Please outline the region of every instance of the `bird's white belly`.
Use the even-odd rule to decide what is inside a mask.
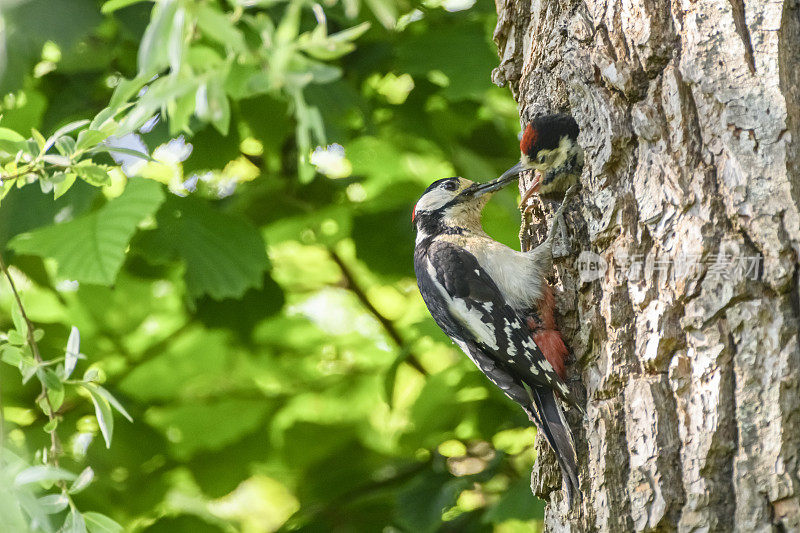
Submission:
[[[540,272],[531,254],[517,251],[495,241],[482,241],[481,246],[467,248],[477,259],[481,266],[495,282],[508,303],[515,309],[523,309],[531,307],[543,297],[542,285],[544,273]]]

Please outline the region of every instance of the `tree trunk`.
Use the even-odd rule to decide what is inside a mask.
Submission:
[[[524,121],[541,114],[567,110],[578,120],[585,157],[580,200],[573,200],[567,219],[571,244],[559,253],[557,303],[563,332],[576,357],[569,373],[586,392],[588,415],[569,414],[578,449],[584,504],[568,513],[562,496],[560,474],[552,454],[540,437],[531,486],[548,503],[545,520],[548,531],[800,531],[800,375],[798,261],[800,250],[800,149],[794,140],[800,139],[800,7],[797,0],[585,0],[497,0],[498,22],[495,37],[502,61],[493,74],[496,84],[511,86]],[[582,282],[574,259],[584,250],[599,254],[609,266],[600,279]],[[542,218],[523,220],[523,233],[538,241],[544,233]]]

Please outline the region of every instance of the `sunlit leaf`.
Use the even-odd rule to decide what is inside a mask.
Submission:
[[[155,211],[165,198],[159,184],[142,179],[130,181],[123,196],[111,201],[98,210],[60,225],[46,227],[30,233],[19,235],[9,245],[18,252],[57,259],[60,274],[66,278],[88,283],[111,284],[114,280],[125,256],[125,249],[139,222]]]
[[[139,45],[138,58],[138,64],[139,72],[154,74],[168,65],[167,43],[172,32],[173,24],[178,8],[178,3],[174,0],[164,0],[157,3],[153,8],[150,22],[146,29]]]
[[[38,499],[38,503],[46,514],[52,514],[57,513],[66,508],[69,502],[68,498],[62,494],[49,494]]]
[[[89,533],[122,533],[125,529],[112,519],[102,514],[94,512],[86,512],[83,515]]]
[[[87,386],[89,387],[97,394],[103,398],[118,412],[125,418],[132,423],[133,420],[131,416],[116,398],[106,389],[101,386],[92,384]]]
[[[70,377],[76,365],[80,351],[80,334],[78,328],[73,326],[71,329],[70,335],[68,339],[65,355],[64,369],[65,379]]]
[[[99,427],[105,441],[107,448],[110,448],[113,434],[114,425],[113,414],[109,402],[97,392],[97,388],[92,384],[82,384],[81,387],[89,393],[95,408],[95,413]]]
[[[69,488],[69,493],[74,494],[78,493],[85,489],[91,483],[94,478],[94,470],[90,467],[86,467],[79,475],[71,485]]]
[[[80,132],[77,138],[75,149],[77,151],[91,148],[103,141],[110,136],[110,133],[98,130],[88,129]]]
[[[83,516],[77,509],[73,508],[67,517],[59,533],[87,533],[86,524]]]
[[[49,368],[44,368],[37,373],[40,380],[46,388],[49,401],[54,411],[56,411],[61,407],[65,393],[63,383],[56,373],[56,372]]]
[[[27,336],[28,332],[28,324],[23,315],[18,303],[15,299],[12,304],[11,311],[12,321],[14,325],[16,331],[23,340]]]
[[[63,480],[70,481],[76,478],[75,474],[61,468],[45,465],[38,465],[29,467],[17,474],[14,480],[14,484],[18,486],[34,483],[43,482],[50,482]]]
[[[74,184],[77,178],[77,174],[70,172],[65,173],[58,173],[53,176],[54,188],[53,187],[54,199],[57,199],[64,195]]]
[[[52,136],[47,140],[43,148],[43,151],[46,152],[49,148],[53,146],[58,139],[67,134],[88,124],[89,124],[89,120],[83,120],[75,121],[67,124],[63,126],[54,132]]]
[[[206,36],[235,51],[240,53],[247,49],[241,32],[235,26],[227,15],[212,7],[208,4],[201,4],[198,8],[196,13],[198,26]]]
[[[146,0],[108,0],[102,5],[101,10],[104,14],[110,13],[128,6],[145,1]]]

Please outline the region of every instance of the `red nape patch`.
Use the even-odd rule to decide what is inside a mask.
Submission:
[[[532,335],[534,341],[548,361],[562,380],[566,380],[565,362],[568,355],[568,351],[558,330],[540,330]]]
[[[415,219],[416,209],[416,203],[412,211],[411,218],[412,223],[414,223]]]
[[[531,156],[538,137],[537,131],[533,127],[530,123],[526,126],[522,138],[520,142],[520,149],[522,153]]]

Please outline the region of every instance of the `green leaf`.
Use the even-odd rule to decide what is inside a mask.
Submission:
[[[75,151],[85,150],[93,147],[108,138],[110,134],[103,131],[91,129],[87,129],[80,132],[78,135],[75,148]]]
[[[39,367],[34,358],[30,355],[25,355],[19,360],[18,367],[22,376],[22,383],[25,384],[36,374]],[[30,353],[30,348],[26,346],[26,352]]]
[[[185,438],[173,445],[175,455],[185,458],[204,450],[220,450],[260,427],[268,407],[263,401],[228,399],[211,403],[202,403],[196,402],[167,407],[153,407],[148,410],[146,415],[148,423],[168,434],[171,430],[178,429]]]
[[[76,478],[75,474],[61,468],[45,465],[37,465],[25,469],[17,474],[14,480],[14,486],[20,486],[33,483],[44,482],[50,482],[62,480],[70,481]]]
[[[357,25],[330,35],[329,38],[335,41],[344,42],[348,42],[356,40],[369,30],[371,26],[371,22],[363,22]]]
[[[44,153],[59,139],[69,133],[90,123],[88,120],[79,120],[67,124],[58,129],[47,141],[43,149]]]
[[[201,4],[197,9],[197,23],[203,34],[223,45],[232,49],[237,53],[241,53],[246,50],[246,46],[243,35],[235,26],[229,17],[217,9],[212,8],[209,4]]]
[[[27,338],[21,334],[17,330],[13,330],[8,332],[8,342],[13,345],[18,346],[24,346],[27,342]]]
[[[54,185],[53,190],[54,194],[54,198],[56,200],[65,194],[74,184],[77,178],[77,174],[70,172],[66,173],[55,173],[52,179]]]
[[[80,353],[80,334],[78,328],[72,326],[68,340],[65,353],[64,370],[64,378],[68,379],[72,373],[77,363],[78,357]]]
[[[114,425],[113,416],[109,402],[101,395],[97,391],[97,386],[90,383],[82,383],[81,385],[90,395],[95,408],[95,413],[102,436],[103,435],[107,448],[110,448],[113,434],[113,429]]]
[[[223,136],[227,136],[230,119],[230,105],[219,78],[213,78],[206,83],[199,86],[195,99],[196,103],[196,116],[202,120],[210,122]]]
[[[178,7],[174,0],[163,0],[154,6],[149,23],[140,42],[138,54],[138,72],[147,73],[151,75],[165,68],[168,64],[167,48],[165,45],[169,40],[174,20]]]
[[[69,123],[56,130],[52,136],[54,140],[75,130],[89,124],[89,120],[84,119]]]
[[[65,167],[69,166],[72,162],[70,158],[62,155],[48,154],[41,157],[42,161],[55,166]]]
[[[55,514],[65,509],[69,502],[68,498],[63,494],[49,494],[38,499],[38,503],[42,510],[47,514]]]
[[[405,530],[423,533],[438,531],[442,524],[442,515],[443,511],[455,504],[459,493],[468,486],[469,482],[462,478],[453,478],[449,473],[428,471],[417,476],[404,487],[397,497],[399,525]]]
[[[14,366],[18,366],[22,360],[23,355],[21,349],[16,346],[14,346],[7,344],[0,347],[0,360],[10,365]]]
[[[67,517],[59,533],[87,533],[86,522],[80,512],[73,508]]]
[[[186,26],[186,11],[180,6],[176,11],[173,17],[168,38],[166,43],[168,63],[173,74],[178,73],[181,69],[185,43],[184,35]]]
[[[116,398],[107,390],[101,386],[92,384],[93,385],[89,385],[95,392],[106,400],[116,410],[125,418],[129,421],[134,422],[131,416]]]
[[[85,161],[71,167],[71,170],[79,177],[91,185],[98,186],[106,185],[111,182],[106,169],[107,168]]]
[[[44,151],[44,147],[47,145],[47,141],[43,135],[36,129],[32,128],[31,130],[33,138],[41,151]]]
[[[0,150],[11,154],[15,154],[20,150],[24,149],[26,144],[26,139],[21,135],[15,131],[7,128],[0,127]]]
[[[134,96],[151,80],[152,76],[144,72],[129,80],[125,79],[118,84],[113,93],[109,103],[109,107],[101,111],[92,122],[90,126],[91,129],[100,129],[105,121],[109,119],[114,115],[116,110],[124,105]]]
[[[107,14],[131,5],[145,1],[146,0],[109,0],[103,4],[101,8],[101,13]]]
[[[259,232],[246,221],[224,213],[210,206],[207,202],[190,197],[182,199],[170,199],[158,213],[158,230],[150,232],[142,243],[149,257],[163,260],[177,256],[186,262],[185,277],[189,296],[194,299],[206,294],[216,299],[242,296],[250,287],[261,287],[263,276],[269,265],[264,242]]]
[[[91,483],[94,478],[94,472],[92,468],[87,466],[75,480],[70,487],[68,491],[71,494],[75,494],[80,492],[84,489]]]
[[[22,135],[17,132],[13,130],[8,128],[0,127],[0,140],[5,140],[17,142],[21,142],[27,140]]]
[[[397,20],[397,8],[396,3],[392,0],[366,0],[365,2],[376,17],[386,29],[391,29],[395,28]]]
[[[44,368],[43,370],[37,373],[42,384],[46,387],[49,400],[53,410],[57,411],[62,405],[65,393],[63,383],[55,372],[48,368]]]
[[[58,138],[55,142],[55,146],[59,153],[65,156],[69,156],[73,155],[75,151],[76,141],[72,137],[66,136]]]
[[[138,151],[133,149],[121,147],[115,147],[102,145],[98,145],[91,150],[91,154],[105,152],[111,154],[117,153],[122,154],[134,156],[147,161],[154,161],[154,159],[149,155],[143,152]]]
[[[123,195],[109,202],[98,210],[66,223],[50,226],[17,236],[8,245],[19,253],[55,258],[58,263],[59,273],[66,278],[82,282],[108,285],[113,283],[125,257],[126,248],[139,223],[146,217],[154,213],[164,199],[164,194],[159,184],[148,180],[134,179],[129,182]]]
[[[87,512],[83,514],[89,533],[122,533],[124,529],[122,526],[107,516],[94,512]]]
[[[28,330],[28,325],[16,300],[14,300],[12,306],[11,313],[12,317],[12,321],[15,329],[23,339],[27,336]]]
[[[368,30],[370,26],[370,22],[365,22],[343,31],[330,35],[325,35],[325,26],[319,26],[311,32],[307,32],[300,36],[299,43],[300,49],[316,59],[325,60],[330,60],[338,58],[355,50],[355,46],[352,42]]]

